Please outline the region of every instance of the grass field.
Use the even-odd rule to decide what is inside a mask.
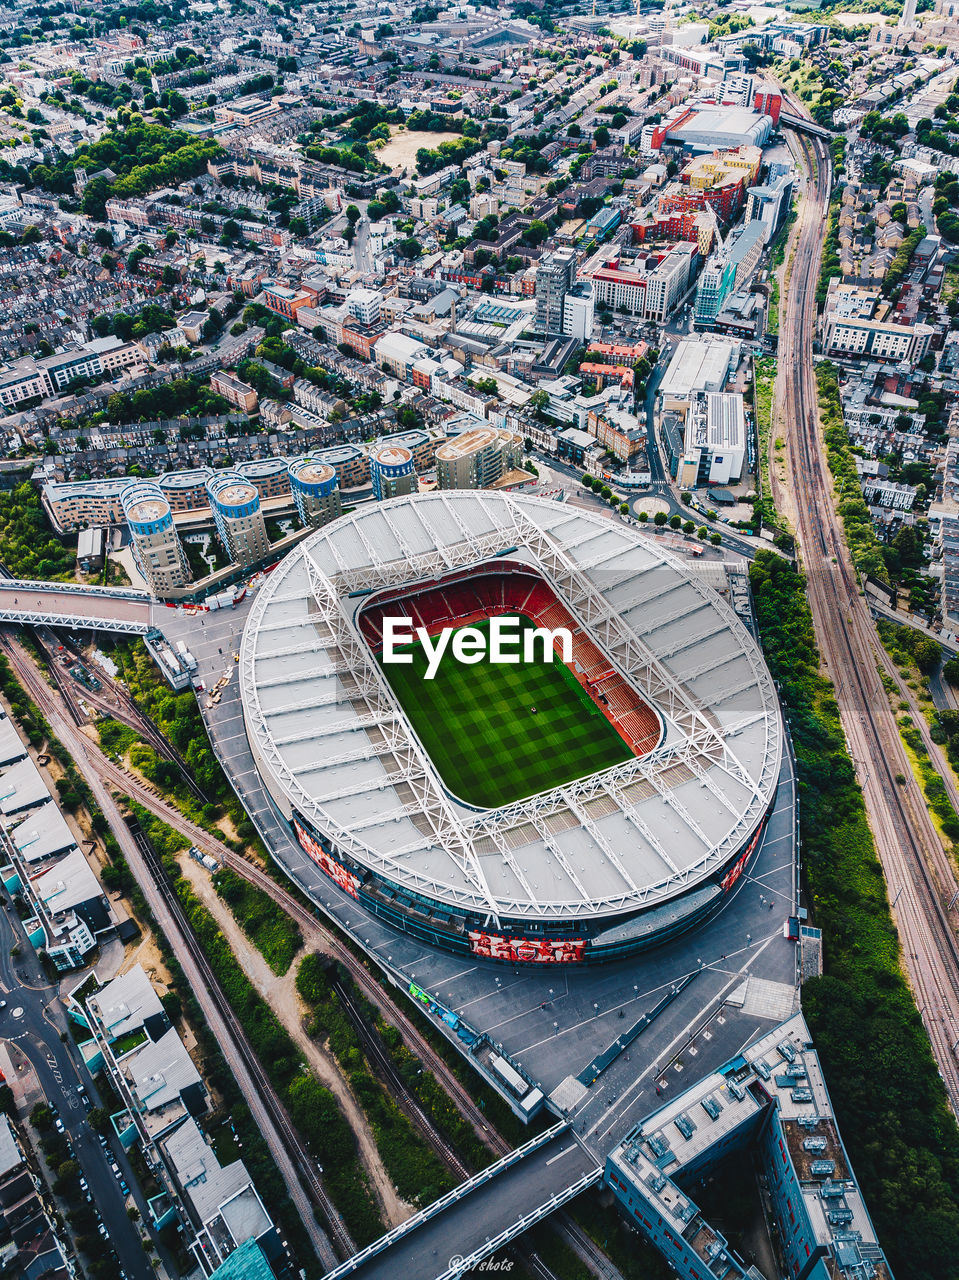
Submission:
[[[424,649],[418,642],[402,651],[412,653],[413,665],[383,664],[383,669],[415,731],[448,789],[465,802],[479,807],[497,807],[629,760],[633,754],[562,661],[508,665],[483,661],[473,666],[459,663],[448,649],[433,681],[423,679],[427,663]],[[527,618],[520,617],[523,630],[535,626]],[[477,628],[488,633],[488,623]]]

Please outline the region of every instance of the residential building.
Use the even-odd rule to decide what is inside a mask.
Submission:
[[[218,371],[212,375],[210,382],[211,390],[222,396],[234,407],[248,414],[256,412],[258,402],[258,398],[255,390],[236,376],[225,371]]]
[[[577,257],[573,249],[560,249],[543,258],[537,266],[535,291],[536,305],[534,327],[539,334],[562,334],[564,330],[564,312],[565,300],[575,281]]]
[[[264,516],[256,486],[237,471],[215,473],[206,483],[214,521],[220,541],[232,561],[245,569],[266,560],[270,552],[270,544],[266,531]]]
[[[418,486],[412,451],[404,446],[394,444],[380,445],[370,452],[370,471],[374,493],[377,499],[382,500],[417,492]]]
[[[135,558],[151,592],[160,599],[167,599],[173,591],[183,587],[190,581],[191,574],[188,561],[176,529],[170,504],[160,486],[152,481],[126,482],[120,497],[122,511],[130,529]]]
[[[301,522],[305,525],[322,526],[339,516],[342,512],[342,502],[338,485],[336,472],[333,467],[310,456],[288,462],[289,483]]]
[[[563,304],[563,320],[562,333],[586,344],[592,336],[594,320],[594,307],[592,287],[588,281],[575,283],[565,297]]]
[[[435,457],[439,489],[470,489],[494,487],[522,464],[524,445],[522,436],[509,430],[493,427],[485,427],[468,431],[438,446]]]
[[[749,1044],[726,1064],[671,1099],[635,1128],[607,1158],[604,1179],[629,1222],[661,1251],[681,1280],[749,1280],[756,1272],[741,1261],[691,1197],[690,1188],[701,1184],[723,1158],[735,1152],[754,1152],[769,1196],[783,1254],[783,1273],[804,1280],[885,1280],[891,1275],[837,1127],[818,1056],[799,1012]]]

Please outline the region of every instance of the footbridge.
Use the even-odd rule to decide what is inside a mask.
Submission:
[[[781,128],[789,128],[798,132],[821,138],[828,141],[837,136],[835,132],[808,119],[784,111],[780,114],[778,123]]]
[[[573,1134],[565,1120],[533,1138],[406,1221],[328,1274],[324,1280],[394,1280],[398,1275],[417,1280],[450,1280],[460,1277],[601,1179],[602,1165]]]
[[[0,623],[17,623],[27,625],[48,625],[73,629],[84,628],[144,635],[162,624],[164,609],[148,593],[129,588],[96,587],[70,583],[55,583],[2,577],[0,581]]]

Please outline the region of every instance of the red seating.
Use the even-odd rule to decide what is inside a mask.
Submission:
[[[409,616],[415,627],[423,626],[431,636],[445,627],[471,625],[505,613],[521,613],[539,626],[554,630],[565,627],[572,633],[571,671],[635,755],[642,755],[656,747],[662,730],[658,716],[618,672],[545,581],[531,570],[508,566],[479,575],[472,570],[467,577],[430,584],[413,593],[395,589],[362,611],[358,623],[373,652],[382,650],[382,623],[385,616]]]

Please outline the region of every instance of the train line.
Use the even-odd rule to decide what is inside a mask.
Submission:
[[[134,729],[142,741],[154,749],[158,755],[176,766],[183,782],[196,800],[203,805],[210,800],[198,785],[185,761],[125,688],[103,672],[98,675],[99,680],[106,683],[106,689],[98,692],[79,685],[56,658],[56,654],[50,642],[40,629],[34,629],[35,642],[45,657],[47,666],[75,725],[79,728],[88,721],[80,702],[86,702],[96,710]],[[79,654],[77,660],[83,662]]]
[[[356,1251],[356,1245],[318,1175],[317,1163],[305,1147],[277,1095],[269,1077],[249,1043],[244,1029],[225,994],[192,927],[182,914],[182,909],[170,879],[152,844],[135,819],[127,819],[127,825],[171,913],[180,917],[182,938],[195,964],[204,977],[206,988],[234,1039],[234,1047],[257,1086],[273,1122],[297,1168],[300,1179],[323,1212],[333,1241],[342,1256],[347,1257]]]
[[[316,1163],[298,1135],[211,968],[199,941],[185,918],[172,885],[151,844],[135,824],[127,823],[137,852],[149,873],[151,890],[159,898],[168,931],[177,935],[169,940],[181,962],[187,959],[194,976],[192,984],[208,1017],[211,1011],[224,1029],[223,1044],[235,1072],[239,1065],[255,1091],[255,1107],[261,1108],[297,1179],[301,1201],[297,1206],[323,1264],[334,1266],[338,1256],[344,1258],[355,1252],[355,1245],[319,1178]],[[58,708],[53,703],[52,692],[36,668],[7,635],[0,633],[0,647],[6,652],[29,694],[50,717],[55,729]],[[111,764],[93,744],[79,739],[70,745],[79,768],[86,763],[100,781],[107,780],[112,769],[100,769],[101,763]],[[311,1220],[315,1204],[329,1221],[329,1237]],[[68,725],[59,717],[64,735]],[[78,759],[81,749],[86,760]]]
[[[947,906],[956,887],[955,873],[930,818],[903,747],[877,668],[878,639],[842,534],[820,440],[818,394],[812,352],[816,321],[816,292],[822,248],[826,236],[832,160],[825,142],[817,138],[793,135],[810,176],[802,207],[781,324],[773,435],[785,438],[808,594],[824,664],[833,681],[849,748],[859,767],[869,817],[903,947],[905,964],[952,1108],[959,1115],[959,1067],[954,1048],[959,1036],[959,948]]]

